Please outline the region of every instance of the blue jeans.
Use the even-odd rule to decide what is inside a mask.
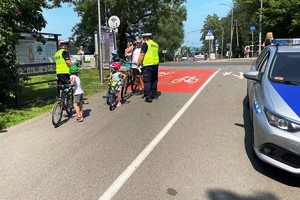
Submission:
[[[157,95],[157,91],[158,73],[158,65],[150,65],[152,66],[147,66],[143,68],[144,85],[145,87],[145,98],[147,99],[151,99],[151,96]]]

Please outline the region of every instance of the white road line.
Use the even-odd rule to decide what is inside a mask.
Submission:
[[[98,200],[109,200],[113,198],[114,196],[125,183],[131,176],[140,165],[147,157],[168,132],[187,109],[197,97],[205,87],[220,70],[219,68],[200,88],[196,91],[196,92],[186,103],[166,125],[158,134],[147,146],[123,172],[102,195]]]

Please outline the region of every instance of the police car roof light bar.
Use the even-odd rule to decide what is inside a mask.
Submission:
[[[300,42],[300,38],[294,38],[288,39],[290,38],[286,38],[284,39],[274,39],[270,42],[273,44],[278,45],[287,45],[298,44],[299,46]]]

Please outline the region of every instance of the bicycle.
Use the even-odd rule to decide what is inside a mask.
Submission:
[[[105,97],[106,98],[106,102],[109,106],[109,110],[112,111],[116,108],[117,104],[117,97],[115,93],[115,87],[119,82],[115,84],[114,85],[111,81],[108,83],[109,87],[107,93]]]
[[[68,118],[70,118],[72,114],[73,108],[73,92],[72,85],[70,84],[66,84],[64,85],[59,85],[60,92],[58,97],[55,103],[54,104],[52,111],[52,124],[56,127],[60,124],[62,117],[64,109],[65,110],[67,114]]]
[[[127,71],[126,69],[125,75],[126,73],[126,77],[124,81],[124,84],[121,90],[121,98],[123,101],[125,97],[129,86],[132,88],[130,88],[132,92],[133,93],[134,93],[138,87],[143,88],[140,90],[143,90],[144,89],[142,75],[138,75],[134,73],[132,66],[132,65],[136,63],[131,63],[127,62],[126,65]]]

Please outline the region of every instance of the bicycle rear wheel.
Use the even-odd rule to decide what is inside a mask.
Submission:
[[[52,112],[52,124],[56,127],[58,126],[61,121],[63,110],[63,102],[61,101],[56,101],[53,107]]]

